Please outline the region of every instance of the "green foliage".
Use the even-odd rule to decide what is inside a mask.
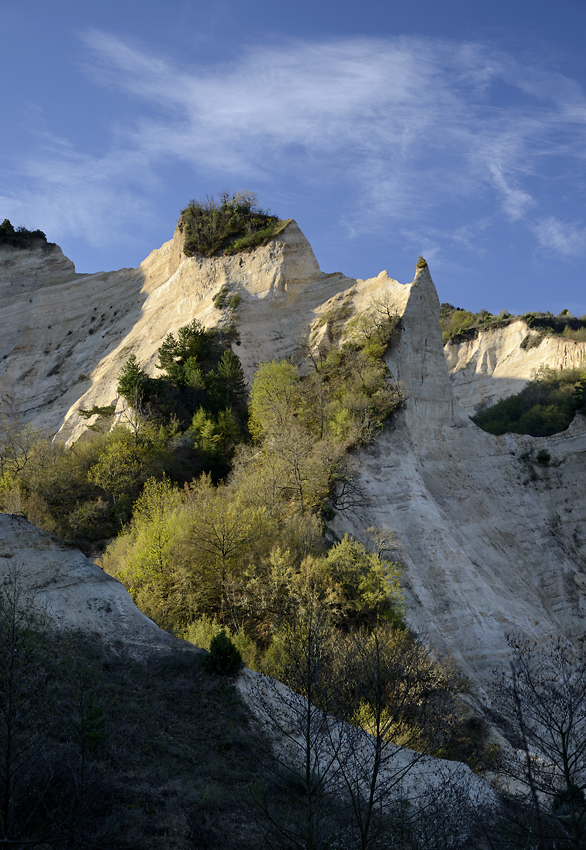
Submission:
[[[540,333],[531,332],[525,336],[521,343],[521,349],[526,350],[530,350],[539,346],[544,337]]]
[[[118,395],[123,397],[129,405],[137,409],[140,407],[146,391],[148,380],[148,376],[139,366],[136,356],[132,354],[125,363],[117,376],[118,380],[117,391]]]
[[[301,402],[301,391],[299,370],[290,361],[273,361],[262,363],[257,371],[251,389],[249,407],[250,414],[249,427],[252,435],[258,439],[282,429],[294,417]]]
[[[425,259],[424,259],[422,255],[419,255],[417,260],[416,267],[418,269],[422,269],[426,267],[427,267],[427,263]]]
[[[214,673],[218,675],[235,675],[242,666],[242,657],[240,652],[223,629],[211,639],[209,654],[204,660],[203,664],[206,671],[210,673]]]
[[[217,466],[227,466],[232,455],[235,447],[241,439],[241,432],[233,413],[228,409],[221,411],[215,417],[201,408],[194,415],[191,425],[187,432],[193,439],[194,448],[200,451],[209,462]]]
[[[333,622],[339,629],[347,630],[369,626],[386,621],[394,622],[398,625],[403,625],[403,594],[400,583],[400,569],[398,564],[383,560],[373,552],[368,552],[362,544],[345,534],[343,540],[328,551],[325,563],[327,572],[338,589],[332,605]]]
[[[501,328],[519,319],[523,319],[531,330],[521,342],[521,348],[527,350],[538,346],[546,335],[554,335],[577,341],[586,341],[586,317],[578,318],[574,317],[565,309],[557,317],[550,313],[533,312],[514,317],[505,310],[494,316],[484,309],[477,313],[472,313],[444,302],[440,306],[440,324],[444,344],[450,340],[457,342],[476,334],[480,330]]]
[[[47,245],[47,240],[45,234],[40,230],[30,231],[21,226],[14,228],[9,219],[5,219],[0,226],[0,247],[5,246],[21,249],[33,248],[40,245],[42,246]]]
[[[534,436],[549,436],[564,430],[568,427],[576,413],[584,410],[584,393],[583,388],[586,384],[586,370],[576,368],[557,371],[542,365],[535,376],[521,392],[477,413],[472,420],[482,429],[498,436],[508,432],[526,434]]]
[[[153,476],[160,480],[165,473],[182,484],[203,470],[212,472],[216,481],[228,473],[235,448],[246,435],[246,388],[241,364],[220,333],[205,329],[196,320],[174,334],[169,334],[160,349],[159,365],[165,374],[159,379],[149,379],[132,354],[120,370],[118,390],[130,405],[120,418],[120,425],[103,434],[114,411],[114,406],[96,406],[78,411],[85,420],[97,415],[97,421],[80,441],[70,448],[49,441],[29,427],[21,425],[6,415],[0,420],[0,509],[22,511],[32,522],[67,539],[94,540],[114,535],[131,516],[133,505],[147,479]]]
[[[177,333],[177,339],[170,332],[160,347],[157,368],[163,370],[171,381],[179,385],[196,385],[198,379],[195,375],[195,369],[198,362],[209,360],[211,353],[211,346],[212,336],[196,318],[189,325],[181,327]]]
[[[218,463],[221,475],[225,475],[231,447],[243,437],[245,432],[246,388],[242,367],[238,358],[215,329],[206,330],[199,321],[193,320],[190,324],[179,329],[176,336],[169,334],[159,350],[157,367],[165,373],[159,378],[147,382],[146,389],[149,407],[156,416],[167,418],[174,414],[183,428],[193,427],[193,416],[202,410],[223,434],[224,453],[207,453],[202,444],[204,468],[212,468]],[[224,438],[230,430],[233,442],[230,447]],[[230,423],[236,423],[238,434],[233,433]]]
[[[254,193],[239,192],[231,196],[226,192],[222,192],[218,200],[209,196],[203,201],[192,200],[181,213],[178,226],[184,237],[183,251],[187,257],[199,254],[209,257],[217,255],[229,255],[252,250],[256,247],[265,244],[282,230],[287,222],[282,222],[276,217],[261,209]]]
[[[84,419],[89,419],[95,415],[99,416],[101,418],[108,418],[114,415],[115,409],[115,405],[111,405],[103,406],[93,405],[92,408],[87,409],[79,408],[77,413]]]
[[[493,315],[484,309],[476,314],[443,302],[440,306],[440,325],[442,332],[442,339],[444,343],[451,340],[456,342],[467,337],[471,333],[475,333],[479,330],[504,327],[516,318],[505,311],[501,311],[498,315]]]
[[[111,570],[127,587],[137,605],[149,616],[154,619],[164,628],[176,625],[179,618],[174,605],[174,559],[177,548],[177,540],[180,530],[180,497],[176,487],[165,477],[159,481],[154,478],[149,478],[135,504],[132,522],[126,536],[119,539],[112,548],[114,553],[122,556],[122,567],[117,570],[119,560],[109,551],[104,556],[104,567]]]
[[[213,303],[217,310],[221,310],[225,308],[235,310],[239,305],[241,301],[241,296],[238,292],[234,292],[225,284],[219,291],[213,299]]]
[[[213,638],[224,630],[228,636],[241,654],[244,664],[249,667],[256,668],[257,651],[254,642],[244,629],[240,628],[237,632],[233,632],[229,627],[223,626],[214,618],[203,615],[191,623],[185,631],[186,640],[198,647],[209,650]]]

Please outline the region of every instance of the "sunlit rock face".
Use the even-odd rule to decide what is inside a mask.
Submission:
[[[531,332],[524,320],[520,319],[503,328],[479,331],[473,338],[458,342],[449,342],[443,347],[456,397],[468,415],[473,415],[483,405],[491,405],[502,399],[521,391],[541,365],[547,365],[559,369],[580,366],[586,357],[586,343],[569,340],[554,336],[544,336],[538,346],[523,348],[522,343]]]
[[[324,318],[337,311],[348,319],[380,302],[401,317],[401,330],[386,356],[391,374],[401,383],[406,398],[405,409],[386,425],[372,445],[355,453],[365,503],[357,514],[335,517],[331,531],[340,536],[347,530],[364,539],[368,526],[386,526],[397,534],[398,556],[403,562],[410,624],[439,650],[451,655],[481,688],[495,665],[507,657],[506,634],[517,630],[536,637],[553,631],[576,638],[583,633],[586,542],[585,519],[586,427],[578,419],[566,433],[543,439],[511,435],[496,438],[477,429],[467,416],[481,400],[500,397],[504,387],[515,392],[540,362],[563,366],[575,357],[568,347],[549,350],[550,339],[525,353],[519,345],[526,332],[516,324],[473,341],[444,355],[439,324],[439,302],[428,268],[418,270],[412,283],[402,285],[384,272],[367,281],[321,272],[311,248],[294,221],[275,240],[251,253],[210,259],[182,255],[180,234],[151,254],[137,269],[79,276],[60,251],[0,252],[0,313],[4,325],[0,341],[0,391],[4,408],[71,441],[88,426],[76,409],[117,403],[117,374],[131,353],[154,376],[158,349],[167,335],[196,318],[208,326],[235,323],[239,337],[234,346],[250,382],[259,362],[284,357],[307,363],[307,350],[337,345]],[[241,298],[237,308],[220,310],[213,302],[224,287]],[[551,463],[544,465],[531,460],[542,447],[550,451]]]

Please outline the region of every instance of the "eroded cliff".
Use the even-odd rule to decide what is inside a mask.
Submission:
[[[583,631],[586,577],[585,497],[586,424],[577,420],[568,432],[546,439],[509,435],[497,438],[475,428],[460,405],[469,410],[477,398],[497,397],[505,383],[516,390],[520,372],[519,339],[524,330],[511,324],[498,346],[485,338],[457,357],[451,369],[475,377],[455,392],[442,346],[437,295],[428,268],[418,270],[412,284],[401,285],[384,272],[367,282],[321,272],[310,246],[294,222],[275,240],[251,253],[227,258],[184,258],[178,236],[150,255],[137,269],[79,277],[60,253],[49,267],[40,255],[4,256],[0,271],[0,304],[4,327],[0,366],[0,393],[24,417],[59,432],[61,438],[75,438],[86,426],[76,408],[116,403],[117,372],[131,353],[154,375],[157,350],[166,335],[197,317],[207,326],[235,321],[241,343],[234,347],[250,380],[258,363],[271,358],[306,358],[307,347],[335,345],[328,317],[334,314],[345,320],[369,309],[374,301],[401,315],[401,333],[386,355],[393,377],[401,382],[406,398],[405,409],[384,428],[371,446],[356,453],[364,504],[355,514],[335,517],[332,528],[339,536],[349,530],[361,539],[369,525],[385,526],[396,533],[409,603],[408,622],[442,651],[451,654],[481,687],[493,666],[508,655],[506,635],[515,629],[534,636],[554,632],[577,638]],[[241,296],[237,312],[217,309],[213,300],[223,287]],[[546,447],[552,458],[548,465],[535,462],[538,449]],[[481,369],[497,346],[497,365]],[[542,358],[549,340],[527,355]]]

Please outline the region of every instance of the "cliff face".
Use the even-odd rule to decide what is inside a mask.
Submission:
[[[421,271],[412,283],[402,319],[403,329],[400,346],[388,354],[389,368],[403,380],[408,398],[405,412],[357,457],[368,505],[361,518],[335,521],[339,534],[349,526],[358,537],[367,523],[387,527],[398,534],[412,627],[453,656],[479,686],[508,655],[506,635],[517,631],[536,638],[550,633],[581,637],[586,609],[586,538],[584,534],[586,499],[582,482],[586,471],[586,422],[579,416],[567,432],[545,439],[514,435],[495,437],[478,429],[463,413],[453,391],[443,354],[438,322],[437,294],[427,270]],[[549,465],[538,464],[534,457],[541,447],[551,452]]]
[[[0,249],[0,312],[3,317],[3,333],[0,342],[0,399],[25,419],[59,434],[61,439],[76,439],[87,426],[76,412],[79,407],[105,406],[116,402],[117,374],[131,353],[154,375],[157,350],[167,334],[197,318],[209,327],[223,318],[212,302],[223,286],[242,296],[242,346],[238,352],[249,378],[258,362],[290,348],[289,341],[302,333],[303,315],[294,308],[300,291],[310,291],[302,306],[310,312],[320,299],[311,296],[311,290],[320,283],[320,292],[334,293],[347,281],[342,275],[323,276],[311,248],[293,221],[279,237],[253,254],[209,259],[183,257],[180,233],[149,256],[138,268],[80,276],[58,248],[52,252]]]
[[[455,396],[468,415],[473,415],[481,405],[491,405],[502,399],[519,392],[542,364],[549,365],[557,369],[579,366],[586,358],[586,343],[546,335],[536,347],[524,349],[520,345],[530,332],[529,328],[523,320],[518,320],[501,329],[482,331],[473,339],[460,342],[450,342],[445,345],[444,351],[451,377]]]
[[[209,259],[183,257],[178,236],[150,255],[138,269],[79,276],[61,253],[0,256],[0,309],[6,328],[0,343],[0,392],[24,417],[59,432],[61,439],[75,438],[86,427],[76,408],[115,403],[117,374],[131,352],[154,375],[157,350],[167,334],[196,318],[209,326],[234,320],[241,342],[235,349],[250,380],[259,361],[300,355],[306,348],[313,325],[314,344],[331,345],[326,316],[364,312],[375,300],[401,315],[402,334],[387,356],[388,366],[407,394],[406,408],[381,433],[374,444],[356,454],[365,501],[360,515],[336,518],[332,527],[339,536],[349,530],[361,538],[370,525],[386,526],[397,534],[409,604],[409,623],[442,651],[449,652],[480,686],[494,665],[507,656],[506,634],[517,629],[535,637],[553,631],[574,637],[583,633],[586,578],[586,494],[582,485],[586,471],[586,423],[577,420],[566,433],[545,439],[508,435],[498,438],[476,429],[465,413],[479,395],[488,399],[509,381],[523,381],[521,371],[541,362],[550,340],[520,356],[519,343],[525,331],[512,325],[497,339],[474,340],[449,363],[453,372],[469,378],[451,378],[441,342],[438,299],[428,268],[418,271],[412,284],[401,285],[385,273],[365,281],[321,273],[310,246],[293,222],[275,241],[246,255]],[[225,286],[242,299],[234,316],[214,307],[214,297]],[[532,461],[539,448],[547,448],[553,458],[547,466]]]

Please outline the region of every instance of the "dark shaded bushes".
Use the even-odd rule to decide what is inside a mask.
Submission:
[[[21,226],[14,228],[9,220],[6,218],[0,226],[0,247],[5,246],[21,249],[26,249],[48,244],[45,233],[40,230],[31,231]]]
[[[547,367],[541,367],[536,376],[521,392],[477,413],[472,419],[479,427],[492,434],[499,435],[509,432],[529,435],[538,437],[551,435],[564,430],[569,426],[576,412],[585,412],[585,403],[586,371],[582,369],[569,369],[557,371]]]
[[[38,846],[63,848],[98,847],[104,850],[171,848],[185,850],[195,847],[219,848],[258,848],[261,837],[251,821],[249,789],[261,769],[258,741],[233,687],[224,684],[222,677],[209,677],[202,668],[202,654],[194,650],[159,653],[137,662],[94,638],[40,631],[27,635],[36,648],[35,669],[23,673],[36,676],[44,686],[27,693],[27,726],[18,732],[28,732],[30,745],[25,759],[19,759],[0,828],[0,838],[12,846]],[[0,759],[5,763],[7,739],[0,734]]]

